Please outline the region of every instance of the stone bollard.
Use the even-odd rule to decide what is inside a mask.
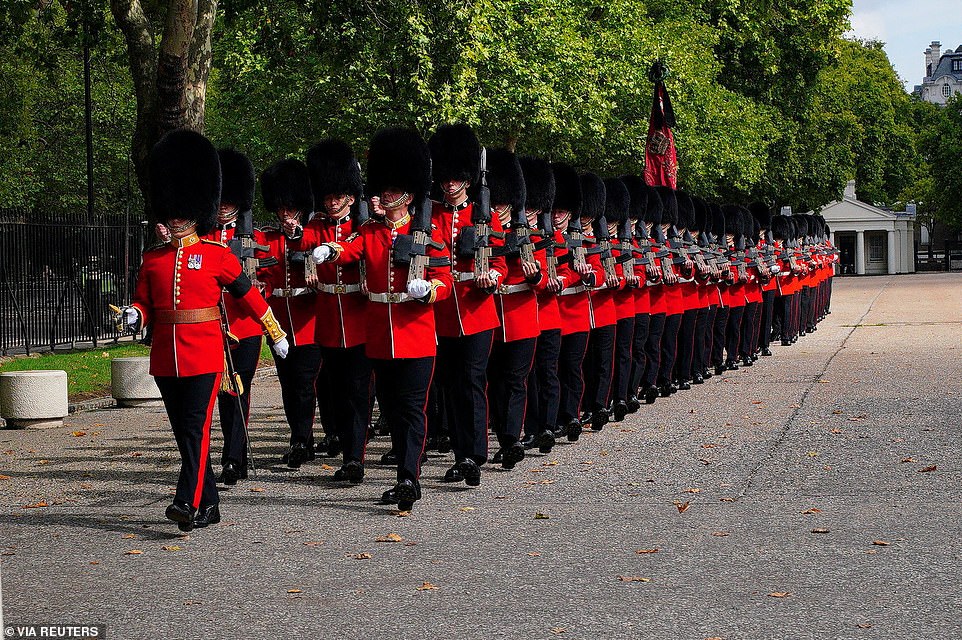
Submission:
[[[118,406],[129,407],[162,406],[162,398],[154,379],[149,373],[149,357],[125,357],[112,359],[111,364],[111,387],[112,395],[117,401]]]
[[[7,428],[42,428],[63,426],[63,419],[68,413],[67,374],[62,370],[32,370],[0,373],[0,417],[5,418]]]

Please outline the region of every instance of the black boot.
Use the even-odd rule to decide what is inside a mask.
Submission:
[[[352,484],[359,484],[363,482],[364,474],[364,466],[358,461],[353,460],[347,462],[339,469],[334,474],[334,480],[347,481]]]
[[[197,511],[193,518],[193,526],[197,528],[202,528],[210,525],[219,523],[221,520],[218,503],[210,505],[201,505]]]
[[[241,478],[241,472],[240,465],[233,462],[227,462],[223,467],[219,482],[229,486],[236,485],[237,481]],[[246,469],[245,467],[244,472],[246,478]]]
[[[314,459],[315,455],[313,449],[308,447],[305,443],[299,442],[293,444],[282,459],[286,463],[289,468],[297,469],[304,463]]]
[[[592,413],[591,424],[592,431],[601,431],[605,425],[609,422],[609,414],[607,409],[601,408]]]
[[[473,487],[479,486],[481,483],[481,469],[477,462],[470,458],[461,461],[457,466],[466,484]]]
[[[566,431],[566,435],[569,442],[577,442],[579,439],[582,432],[582,424],[576,417],[569,422]]]
[[[644,395],[644,399],[646,404],[653,404],[656,400],[658,396],[658,388],[653,386],[649,386],[645,391]]]
[[[613,422],[622,422],[629,412],[629,407],[627,401],[616,401],[612,407],[612,418]]]
[[[555,434],[552,430],[547,429],[538,435],[537,442],[539,453],[546,454],[551,452],[555,444],[556,439]]]
[[[631,395],[628,399],[626,403],[627,407],[627,411],[630,415],[636,412],[641,408],[641,403],[637,395]]]
[[[392,490],[394,499],[396,499],[399,511],[411,511],[416,501],[421,499],[421,490],[418,481],[414,480],[405,479],[398,482]]]
[[[502,468],[507,469],[513,469],[517,463],[523,460],[525,456],[525,450],[523,446],[520,442],[514,442],[514,443],[502,449],[503,453],[501,464]]]
[[[179,531],[188,532],[192,530],[194,525],[193,520],[195,511],[193,507],[184,501],[175,499],[172,504],[167,507],[165,514],[166,518],[177,523]]]

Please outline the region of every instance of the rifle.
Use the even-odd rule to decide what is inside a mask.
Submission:
[[[604,272],[606,282],[613,279],[618,279],[616,268],[616,261],[612,251],[612,244],[607,222],[605,216],[601,214],[593,223],[596,239],[600,248],[601,262]]]
[[[704,281],[710,277],[709,268],[699,244],[695,241],[687,227],[682,237],[683,245],[688,256],[693,262],[696,268],[693,277]]]
[[[501,256],[510,256],[519,255],[522,262],[534,263],[536,260],[534,255],[535,245],[531,237],[532,232],[538,233],[540,230],[530,228],[525,211],[523,207],[518,211],[512,210],[510,228],[505,234],[505,246],[493,251],[492,255]]]
[[[633,265],[645,265],[649,264],[648,259],[644,256],[644,252],[636,248],[633,244],[633,234],[632,230],[633,226],[630,220],[627,218],[618,225],[618,241],[619,255],[615,260],[617,264],[621,264],[623,272],[630,270],[633,275]],[[636,254],[640,256],[636,258]]]
[[[225,355],[226,375],[227,380],[221,380],[221,391],[225,392],[234,397],[237,404],[237,411],[243,421],[245,437],[247,448],[247,464],[252,475],[256,475],[256,470],[250,437],[248,413],[244,409],[241,397],[245,390],[240,375],[236,370],[231,351],[231,341],[237,342],[237,338],[229,331],[226,308],[222,294],[218,304],[220,311],[220,318],[223,340],[223,346]]]
[[[542,240],[535,245],[535,248],[540,249],[544,248],[546,251],[546,267],[548,278],[552,281],[556,281],[558,277],[557,272],[558,260],[556,251],[559,246],[554,239],[554,231],[552,217],[552,212],[549,210],[541,213],[539,217],[539,222],[543,236]]]
[[[583,229],[579,218],[572,216],[568,226],[567,233],[564,234],[565,241],[569,251],[572,267],[580,274],[579,268],[583,269],[587,266],[586,259],[586,251],[584,245],[584,240]]]
[[[248,209],[238,213],[234,236],[228,242],[228,247],[240,262],[243,271],[251,281],[256,280],[257,269],[277,265],[278,261],[275,257],[259,258],[255,257],[255,251],[268,252],[270,247],[258,244],[254,241],[252,215],[252,211]]]
[[[662,271],[661,281],[667,284],[672,284],[678,279],[672,268],[672,260],[667,260],[671,255],[670,247],[662,229],[660,224],[656,224],[652,226],[655,233],[654,239],[656,246],[659,245],[664,248],[658,250],[654,255],[660,259],[661,273]]]
[[[645,266],[646,280],[646,285],[651,286],[661,282],[661,273],[655,267],[655,261],[656,255],[652,248],[651,239],[647,230],[646,224],[643,220],[639,219],[635,227],[638,233],[639,243],[640,247],[633,252],[643,256],[635,259],[635,264],[641,265]]]
[[[417,279],[425,279],[427,267],[444,266],[451,264],[448,258],[429,258],[428,253],[428,248],[444,249],[444,244],[431,240],[431,217],[433,205],[429,198],[425,197],[415,214],[410,227],[411,234],[399,234],[395,240],[392,250],[394,264],[399,266],[408,265],[408,275],[407,282]]]

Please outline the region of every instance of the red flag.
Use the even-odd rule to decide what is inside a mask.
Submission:
[[[675,123],[674,115],[669,96],[664,84],[667,68],[658,60],[649,73],[649,77],[654,83],[653,100],[645,151],[645,181],[651,186],[667,186],[673,189],[677,188],[677,174],[678,168],[676,148],[671,128]]]

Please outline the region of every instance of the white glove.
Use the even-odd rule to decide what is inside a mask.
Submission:
[[[407,290],[408,294],[415,298],[423,298],[430,292],[431,286],[428,281],[421,279],[414,279],[407,283]]]
[[[328,246],[322,245],[315,248],[312,253],[312,258],[315,264],[320,264],[325,262],[331,258],[333,254],[332,249]]]
[[[491,269],[488,274],[492,281],[496,284],[501,279],[502,275],[498,270]]]
[[[287,338],[282,338],[274,343],[272,348],[275,354],[281,359],[285,359],[288,354],[289,350],[289,344]]]
[[[126,326],[132,328],[136,327],[140,321],[140,312],[134,307],[124,307],[122,310],[123,321]]]

